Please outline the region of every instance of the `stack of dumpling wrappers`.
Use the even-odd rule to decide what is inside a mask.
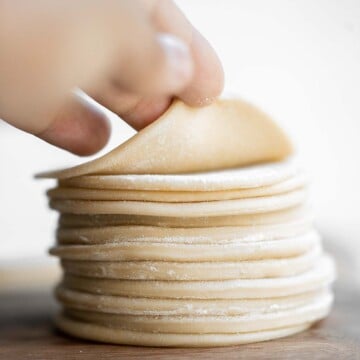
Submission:
[[[307,201],[306,178],[291,156],[291,145],[282,131],[264,114],[248,104],[238,100],[223,100],[202,109],[191,109],[178,101],[161,118],[115,150],[94,161],[71,169],[45,174],[58,179],[58,186],[48,192],[51,207],[60,212],[56,246],[50,252],[61,259],[64,276],[55,293],[63,309],[55,322],[66,333],[82,338],[112,343],[153,346],[216,346],[240,344],[273,339],[297,333],[306,329],[329,313],[333,299],[330,287],[335,275],[333,260],[323,252],[320,236],[314,228]]]

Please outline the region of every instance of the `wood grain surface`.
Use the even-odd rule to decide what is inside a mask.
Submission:
[[[8,360],[47,359],[60,359],[64,360],[77,359],[99,360],[126,359],[244,359],[309,359],[313,360],[322,359],[360,359],[360,291],[338,285],[336,289],[336,301],[335,306],[330,316],[307,331],[294,336],[278,340],[232,347],[188,349],[178,348],[171,349],[121,346],[93,343],[72,338],[59,332],[53,327],[52,318],[57,309],[50,292],[46,293],[24,293],[0,295],[0,359]]]

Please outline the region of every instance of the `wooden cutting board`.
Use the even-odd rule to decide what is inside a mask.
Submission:
[[[331,360],[360,359],[360,291],[339,285],[336,289],[336,301],[334,309],[329,317],[306,332],[290,337],[278,340],[232,347],[188,349],[176,348],[172,349],[120,346],[94,343],[71,338],[55,330],[52,324],[52,317],[56,311],[56,306],[50,292],[34,293],[29,292],[14,294],[0,295],[0,360],[55,359],[67,360],[74,359],[100,360],[125,359],[249,359],[292,359],[308,359],[312,360],[323,359]]]

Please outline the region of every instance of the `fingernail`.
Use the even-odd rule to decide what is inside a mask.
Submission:
[[[173,35],[164,33],[158,35],[158,39],[166,55],[167,61],[169,68],[170,76],[173,82],[174,82],[173,86],[176,88],[180,88],[186,85],[190,80],[192,76],[193,70],[193,63],[191,53],[189,48],[187,44],[183,41],[177,37]]]

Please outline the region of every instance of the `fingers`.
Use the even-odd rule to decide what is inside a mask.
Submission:
[[[122,48],[123,55],[113,66],[111,70],[112,74],[108,77],[114,87],[134,93],[138,93],[142,95],[152,94],[172,94],[181,91],[190,82],[193,72],[193,65],[192,58],[188,45],[178,38],[169,34],[156,34],[153,29],[146,29],[145,33],[140,33],[129,42],[126,47]]]
[[[224,82],[224,75],[221,63],[216,53],[207,41],[192,25],[173,1],[163,0],[158,0],[152,10],[153,12],[153,20],[156,26],[159,31],[167,32],[177,36],[187,43],[190,49],[194,67],[192,80],[184,90],[177,94],[181,99],[191,105],[204,105],[212,102],[215,98],[221,94]]]
[[[130,93],[122,90],[110,83],[106,83],[99,87],[99,91],[95,95],[90,92],[90,95],[95,98],[98,102],[118,115],[123,119],[131,126],[138,131],[158,118],[169,106],[171,102],[171,97],[164,95],[157,95],[147,96],[135,93]]]
[[[175,93],[182,90],[191,80],[193,69],[192,57],[188,45],[181,39],[169,33],[160,33],[154,26],[149,16],[148,7],[151,2],[145,2],[141,0],[133,1],[121,1],[120,12],[115,20],[119,23],[117,31],[112,34],[111,41],[116,49],[110,62],[107,74],[109,82],[118,88],[131,93],[137,93],[142,95],[151,94],[162,94]]]
[[[199,106],[207,105],[214,101],[222,92],[224,84],[224,75],[221,63],[215,52],[205,38],[195,29],[193,29],[191,47],[194,64],[194,75],[191,82],[179,95],[182,100],[190,105]]]
[[[172,100],[171,97],[161,96],[163,97],[148,97],[141,99],[137,103],[136,105],[131,108],[126,112],[122,112],[122,117],[133,127],[137,130],[140,130],[154,121],[160,117],[167,109],[170,105]]]
[[[191,51],[187,43],[179,37],[173,35],[169,32],[163,33],[157,29],[152,22],[149,15],[156,1],[146,3],[148,22],[137,23],[137,19],[131,19],[131,27],[128,31],[131,35],[122,43],[121,50],[111,68],[107,80],[97,84],[96,88],[86,89],[86,92],[100,103],[120,116],[137,130],[142,128],[159,117],[168,107],[174,95],[182,92],[190,83],[193,76],[193,63]]]
[[[140,24],[136,19],[127,19],[129,32],[132,36],[127,39],[120,38],[122,52],[115,59],[105,80],[95,88],[89,91],[91,96],[121,117],[137,130],[141,129],[159,117],[168,107],[173,96],[177,95],[190,105],[203,105],[209,103],[220,94],[223,86],[223,73],[221,65],[214,51],[204,38],[195,30],[176,6],[170,1],[154,1],[151,8],[153,24],[142,20]],[[86,155],[94,152],[101,148],[106,142],[109,130],[104,119],[104,115],[87,104],[73,104],[62,113],[58,115],[54,123],[45,131],[41,133],[41,137],[51,143],[81,155]],[[129,18],[133,15],[129,11]]]
[[[157,0],[147,3],[148,9],[154,29],[159,32],[174,35],[172,36],[160,36],[157,40],[164,49],[160,50],[154,46],[152,50],[143,52],[139,55],[138,51],[141,51],[136,43],[130,53],[127,61],[122,63],[118,62],[118,66],[111,69],[117,77],[107,84],[97,87],[96,91],[90,91],[90,95],[105,106],[116,113],[136,129],[140,129],[159,117],[169,107],[171,97],[177,96],[189,104],[197,106],[209,104],[222,92],[224,77],[221,64],[215,52],[209,44],[191,24],[173,2],[168,0]],[[192,60],[191,65],[187,62],[189,54]],[[143,43],[141,35],[139,39]],[[190,80],[187,76],[192,75]]]
[[[117,1],[113,0],[95,1],[75,1],[51,2],[43,0],[33,5],[19,4],[8,1],[2,6],[0,26],[0,42],[2,53],[0,60],[0,96],[1,116],[5,116],[10,123],[26,131],[39,132],[48,127],[47,114],[57,108],[73,86],[85,87],[106,76],[120,87],[134,93],[145,94],[166,94],[180,92],[192,78],[192,59],[187,45],[175,37],[158,33],[149,19],[148,11],[142,1]]]
[[[118,44],[114,34],[119,33],[120,24],[125,22],[126,13],[121,1],[91,1],[81,0],[75,1],[65,0],[60,2],[56,1],[38,0],[40,1],[0,1],[0,12],[0,114],[6,121],[19,128],[32,133],[38,133],[49,126],[49,116],[68,96],[69,91],[76,86],[84,86],[104,71],[114,53],[114,44]]]
[[[222,87],[222,71],[215,53],[203,38],[197,33],[179,10],[170,0],[126,1],[116,1],[88,2],[84,0],[78,2],[66,1],[61,3],[42,1],[36,6],[12,6],[10,1],[2,10],[0,42],[4,53],[0,61],[0,73],[2,80],[0,87],[0,115],[16,127],[37,135],[48,142],[81,155],[87,155],[100,149],[106,142],[109,135],[109,127],[103,114],[93,106],[82,101],[73,101],[54,118],[51,114],[64,100],[69,89],[76,85],[86,88],[104,78],[108,81],[105,87],[98,86],[90,95],[122,117],[138,130],[157,118],[166,110],[173,96],[179,96],[190,104],[204,104],[217,95]],[[5,35],[12,34],[11,41]]]
[[[97,107],[84,99],[74,96],[58,114],[46,129],[35,135],[49,143],[81,156],[90,155],[98,151],[105,146],[110,135],[110,126],[106,115]]]

